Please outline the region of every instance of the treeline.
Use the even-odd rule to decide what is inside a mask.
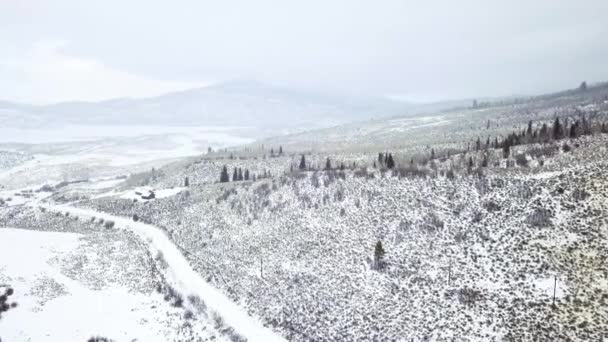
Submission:
[[[531,102],[539,100],[545,100],[558,97],[579,94],[587,92],[589,88],[586,81],[584,81],[576,88],[553,93],[536,96],[524,97],[520,97],[509,99],[482,101],[478,102],[475,98],[472,102],[472,105],[468,108],[473,109],[479,109],[497,106],[517,105]],[[599,88],[606,87],[606,83],[601,84],[596,84],[593,88]],[[608,99],[608,95],[605,95],[605,99]]]
[[[220,183],[224,183],[232,181],[234,182],[239,181],[248,181],[250,180],[255,181],[259,179],[272,177],[270,171],[264,169],[264,173],[260,175],[257,175],[253,173],[250,173],[249,169],[245,169],[234,167],[231,178],[229,174],[227,166],[225,164],[222,168],[220,175]]]
[[[334,164],[328,156],[326,159],[323,168],[316,166],[311,163],[307,162],[304,154],[302,154],[299,162],[297,165],[297,169],[300,171],[318,171],[323,170],[327,171],[334,170],[340,170],[342,171],[348,168],[352,168],[352,169],[356,168],[356,162],[354,162],[348,166],[342,162]],[[290,172],[294,172],[295,168],[296,168],[295,164],[290,164]]]
[[[279,146],[279,148],[278,153],[275,154],[274,148],[271,148],[270,152],[270,156],[271,158],[278,157],[282,156],[284,154],[282,146]]]
[[[497,136],[492,142],[489,137],[483,145],[479,137],[474,145],[477,151],[484,149],[494,148],[498,148],[502,149],[504,158],[509,158],[512,146],[539,143],[547,143],[553,141],[557,141],[568,138],[574,139],[580,136],[593,134],[594,130],[601,133],[608,133],[608,126],[605,122],[600,124],[595,124],[596,128],[592,122],[584,117],[575,121],[570,124],[567,118],[562,122],[557,116],[550,127],[547,123],[543,123],[540,127],[534,125],[530,119],[527,128],[522,129],[520,132],[515,131],[511,133],[505,138],[499,141]]]

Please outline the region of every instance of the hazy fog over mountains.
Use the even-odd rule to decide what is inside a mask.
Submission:
[[[277,87],[251,81],[234,81],[211,86],[170,93],[155,97],[135,99],[131,98],[115,99],[98,102],[64,102],[55,104],[38,106],[0,102],[0,113],[5,124],[12,125],[31,125],[61,123],[102,124],[156,124],[179,125],[187,124],[208,125],[237,125],[293,128],[301,125],[306,128],[323,127],[354,120],[363,120],[383,116],[400,114],[412,109],[412,104],[376,97],[351,97],[318,93]]]

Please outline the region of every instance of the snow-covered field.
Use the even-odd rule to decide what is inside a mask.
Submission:
[[[10,283],[16,293],[15,297],[18,302],[18,308],[11,311],[0,323],[0,330],[5,341],[84,341],[94,335],[105,335],[127,340],[138,338],[148,341],[164,341],[155,333],[157,322],[164,318],[165,311],[155,307],[163,306],[162,298],[129,291],[129,289],[117,287],[96,290],[65,275],[68,259],[79,249],[88,249],[92,251],[83,255],[86,266],[94,266],[108,256],[96,254],[81,234],[37,231],[24,229],[0,228],[0,240],[4,246],[0,250],[1,283]],[[106,274],[111,278],[118,274]],[[116,246],[120,247],[120,241],[116,241]],[[84,264],[71,266],[84,267]]]
[[[160,294],[154,291],[152,285],[154,279],[150,270],[145,269],[148,261],[141,258],[146,254],[132,241],[125,241],[114,234],[98,233],[90,235],[86,234],[9,228],[0,228],[0,240],[3,246],[0,250],[0,283],[9,284],[14,290],[13,298],[19,305],[5,314],[0,322],[0,333],[4,341],[85,341],[94,336],[110,336],[116,341],[128,341],[139,340],[146,341],[189,340],[183,333],[183,310],[168,305]],[[211,329],[204,324],[201,328]]]

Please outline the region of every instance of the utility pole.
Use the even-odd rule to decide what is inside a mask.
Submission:
[[[450,261],[448,271],[448,286],[450,285],[451,281],[451,265],[452,263],[450,258]]]
[[[260,275],[263,280],[263,259],[261,255],[260,257]]]
[[[554,278],[554,284],[553,299],[553,303],[552,305],[554,309],[556,306],[555,307],[556,291],[556,284],[557,280],[556,279],[556,275]]]

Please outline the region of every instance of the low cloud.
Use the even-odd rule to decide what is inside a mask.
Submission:
[[[7,100],[41,104],[54,102],[84,100],[93,101],[124,97],[147,97],[207,85],[207,83],[188,82],[153,79],[114,68],[98,60],[70,55],[64,52],[69,43],[63,40],[45,40],[34,43],[28,50],[21,54],[14,54],[11,58],[4,55],[4,60],[0,59],[0,69],[5,76],[0,82],[2,88],[7,89],[3,93]],[[13,78],[19,80],[13,83]]]

